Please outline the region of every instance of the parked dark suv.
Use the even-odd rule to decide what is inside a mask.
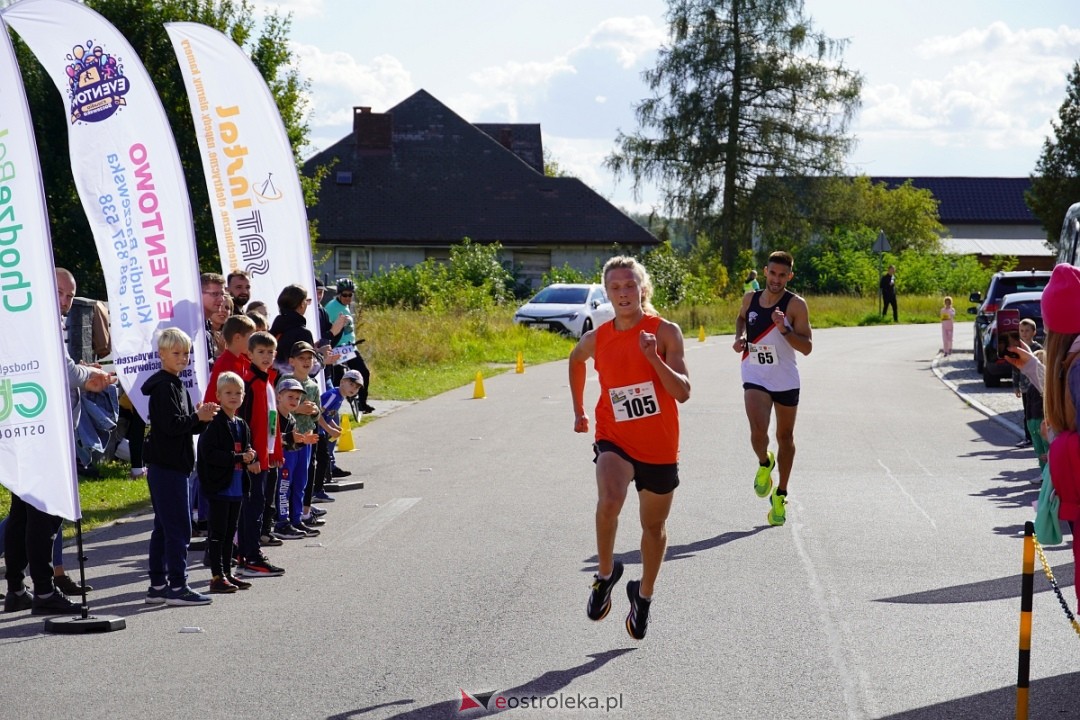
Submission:
[[[974,291],[969,298],[970,302],[978,304],[978,307],[970,307],[967,313],[975,315],[974,354],[977,372],[984,373],[985,367],[985,357],[983,352],[986,342],[984,335],[996,312],[1004,295],[1019,292],[1032,292],[1043,291],[1051,276],[1051,271],[1023,271],[999,272],[992,275],[985,297]]]
[[[1035,341],[1042,345],[1044,338],[1044,332],[1041,308],[1042,291],[1037,292],[1029,292],[1011,293],[1004,296],[999,304],[998,313],[983,332],[984,344],[981,349],[984,360],[982,372],[985,387],[997,387],[1001,381],[1011,377],[1013,366],[998,355],[998,319],[1002,310],[1016,310],[1020,320],[1029,319],[1036,323]]]

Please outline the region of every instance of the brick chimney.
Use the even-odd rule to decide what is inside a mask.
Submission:
[[[354,136],[358,151],[367,154],[378,154],[387,153],[391,150],[392,130],[393,126],[391,113],[373,113],[370,106],[354,106]]]

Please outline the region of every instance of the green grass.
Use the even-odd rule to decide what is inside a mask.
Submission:
[[[487,377],[514,369],[519,351],[526,366],[566,359],[575,341],[553,333],[531,330],[511,323],[512,308],[506,308],[490,314],[471,312],[440,314],[422,311],[386,310],[364,311],[357,333],[369,341],[360,347],[372,372],[373,399],[421,400],[474,382],[477,371]],[[101,465],[101,479],[79,479],[84,532],[149,506],[146,480],[129,480],[129,465],[118,462]],[[807,298],[812,327],[821,328],[892,323],[881,318],[877,299],[846,296],[815,296]],[[688,338],[696,338],[702,326],[708,335],[732,334],[741,298],[732,298],[708,306],[662,311],[663,316],[679,324]],[[898,301],[901,323],[936,323],[943,299],[935,296],[901,296]],[[0,516],[6,516],[10,501],[8,491],[0,486]],[[960,306],[956,321],[971,320]],[[73,535],[73,526],[65,524],[65,537]],[[360,421],[361,426],[373,420],[368,415]]]

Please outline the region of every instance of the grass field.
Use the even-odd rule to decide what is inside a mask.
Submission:
[[[358,336],[368,339],[360,348],[372,372],[372,399],[421,400],[473,382],[478,371],[487,377],[514,369],[519,351],[528,366],[566,358],[575,341],[558,335],[523,328],[512,323],[513,307],[496,314],[465,313],[439,315],[422,311],[385,310],[365,311],[358,326]],[[147,507],[149,500],[145,479],[130,480],[128,464],[119,462],[100,465],[100,479],[79,479],[84,531],[88,530]],[[813,328],[882,324],[876,299],[846,296],[816,296],[807,298]],[[740,300],[736,299],[703,307],[665,311],[664,316],[681,326],[686,337],[697,337],[700,327],[709,335],[732,334]],[[898,299],[901,323],[937,323],[942,300],[938,297],[903,296]],[[6,516],[10,500],[8,492],[0,486],[0,517]],[[65,537],[74,534],[70,523],[65,523]],[[969,320],[971,316],[958,312],[957,321]]]

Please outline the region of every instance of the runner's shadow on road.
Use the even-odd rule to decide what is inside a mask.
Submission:
[[[573,680],[597,671],[609,662],[632,651],[636,648],[623,648],[588,655],[592,660],[571,668],[549,671],[518,686],[494,693],[476,692],[468,700],[463,696],[459,699],[445,701],[417,708],[393,716],[388,720],[415,720],[442,719],[450,717],[483,717],[504,711],[495,707],[494,697],[516,698],[551,696],[566,688]],[[350,720],[380,709],[416,702],[410,699],[402,699],[328,716],[326,720]],[[470,705],[473,697],[481,703],[487,703],[490,707]]]
[[[1022,575],[1018,574],[1005,577],[880,599],[874,602],[906,604],[947,604],[979,602],[1018,598],[1021,592]],[[1051,568],[1059,587],[1063,589],[1074,584],[1075,566],[1071,561]],[[1039,593],[1052,591],[1051,587],[1040,567],[1037,567],[1034,579],[1034,591]]]
[[[993,690],[882,717],[878,720],[938,720],[942,718],[1014,718],[1017,690],[1015,686],[1007,686]],[[1080,671],[1042,679],[1030,681],[1028,715],[1034,718],[1075,718],[1080,717],[1077,707],[1076,690],[1080,683]]]
[[[706,539],[687,544],[677,545],[669,545],[665,554],[665,561],[677,560],[692,557],[700,552],[722,546],[733,541],[752,536],[764,530],[771,529],[767,524],[745,531],[731,531]],[[626,564],[641,564],[641,558],[640,549],[624,553],[616,553],[613,558]],[[581,571],[592,573],[596,572],[597,568],[598,557],[594,555],[583,561],[588,565]]]

